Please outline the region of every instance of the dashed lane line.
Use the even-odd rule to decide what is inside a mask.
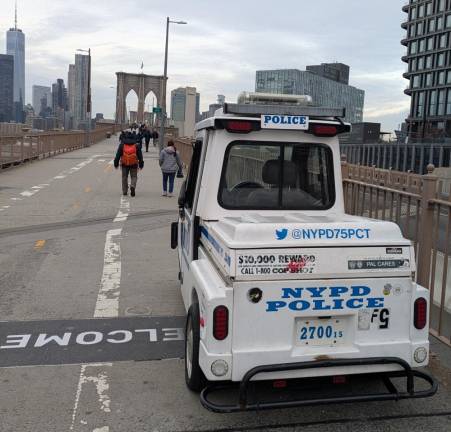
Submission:
[[[120,243],[122,232],[122,226],[115,228],[109,230],[106,234],[103,271],[97,301],[95,306],[94,317],[99,318],[118,317],[121,275],[121,250]],[[112,366],[112,363],[104,363],[94,368],[89,365],[83,365],[81,368],[80,376],[76,394],[72,417],[72,421],[70,430],[74,430],[78,407],[84,383],[85,384],[91,382],[95,383],[100,405],[100,410],[105,413],[110,413],[110,398],[108,393],[109,387],[107,368]],[[128,217],[130,209],[130,203],[127,197],[121,197],[120,208],[113,222],[114,223],[120,222],[124,223]],[[109,432],[109,426],[105,426],[99,429],[103,432]],[[86,424],[86,419],[82,419],[81,422]],[[90,372],[87,372],[88,367]]]
[[[122,232],[122,228],[108,230],[106,235],[103,272],[94,314],[94,318],[107,317],[118,317],[121,273],[121,254],[120,241]]]
[[[114,223],[118,222],[122,222],[126,221],[129,215],[130,209],[130,204],[129,200],[125,197],[122,197],[121,200],[120,208],[116,216],[113,221]]]
[[[19,197],[11,197],[10,200],[14,202],[21,201],[24,199],[29,198],[33,196],[42,190],[50,186],[51,183],[55,180],[61,180],[74,173],[77,172],[92,162],[103,155],[93,155],[71,168],[63,171],[51,179],[49,179],[47,183],[42,183],[38,185],[32,186],[30,188],[19,193]],[[0,211],[4,211],[12,206],[4,206],[0,208]]]

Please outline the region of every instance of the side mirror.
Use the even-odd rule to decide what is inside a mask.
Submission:
[[[178,200],[178,204],[179,208],[183,208],[185,204],[186,194],[186,179],[182,184],[179,195]]]
[[[176,249],[178,245],[178,222],[175,222],[171,223],[171,249]]]

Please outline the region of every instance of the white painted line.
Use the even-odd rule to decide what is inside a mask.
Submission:
[[[99,159],[96,161],[101,162],[106,162],[106,159]]]
[[[36,190],[30,191],[32,190],[27,190],[20,193],[20,195],[24,197],[30,197],[34,195],[34,194],[38,192]]]
[[[121,252],[120,243],[122,232],[122,228],[107,230],[104,251],[104,262],[102,276],[98,296],[95,307],[94,318],[107,317],[117,317],[119,312],[119,302],[121,275]],[[108,375],[105,369],[106,365],[112,367],[112,363],[82,365],[79,378],[72,415],[72,420],[70,430],[73,431],[74,429],[83,386],[89,383],[94,383],[97,393],[101,411],[107,413],[111,413],[111,401],[108,393],[109,389]],[[126,197],[122,197],[119,210],[114,222],[125,221],[129,215],[130,203]],[[109,426],[104,426],[99,428],[94,429],[93,432],[109,432]],[[101,367],[99,371],[87,374],[87,367]],[[80,424],[87,425],[88,423],[86,419],[81,419]]]
[[[125,197],[121,197],[121,201],[120,208],[114,220],[113,221],[114,223],[118,222],[122,222],[126,221],[129,215],[130,208],[130,204],[129,200]]]
[[[3,209],[7,209],[11,207],[10,205],[5,205],[4,204]]]
[[[70,430],[74,430],[77,412],[83,387],[85,385],[92,382],[95,386],[98,397],[101,411],[109,413],[111,410],[111,401],[107,393],[109,389],[108,378],[106,372],[102,371],[88,375],[85,370],[89,367],[91,368],[106,367],[112,367],[112,363],[101,363],[97,364],[90,364],[82,365],[81,368],[79,380],[77,387],[76,397],[73,409]],[[87,420],[81,420],[80,424],[87,424]]]
[[[20,201],[24,198],[11,197],[13,198],[10,198],[11,200],[16,201]]]
[[[117,216],[115,218],[113,222],[123,222],[127,220],[127,216],[129,215],[125,214],[122,214],[120,211]]]
[[[104,255],[104,265],[100,288],[94,314],[94,318],[103,317],[118,317],[121,270],[121,260],[120,237],[122,233],[122,228],[109,230],[106,235]]]
[[[52,178],[54,179],[63,179],[67,176],[63,175],[58,175],[54,177]]]

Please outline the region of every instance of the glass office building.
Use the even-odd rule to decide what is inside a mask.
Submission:
[[[306,94],[312,96],[315,105],[336,108],[346,108],[346,113],[345,120],[352,123],[359,123],[363,121],[364,96],[364,91],[338,81],[326,78],[309,71],[303,71],[296,69],[282,69],[278,70],[265,70],[256,72],[256,77],[255,92],[263,92],[285,94]]]
[[[82,54],[75,54],[75,68],[74,91],[73,102],[74,100],[74,110],[73,114],[74,118],[74,127],[85,129],[89,120],[89,113],[87,112],[87,108],[89,89],[89,56]]]
[[[25,36],[21,29],[15,28],[11,28],[7,33],[6,38],[7,50],[7,54],[14,56],[14,75],[13,94],[14,102],[20,103],[21,107],[23,108],[25,97]]]
[[[405,46],[407,51],[402,60],[407,63],[407,70],[403,76],[410,81],[405,93],[411,97],[411,106],[409,116],[406,121],[408,125],[408,132],[411,138],[422,139],[451,138],[451,0],[411,0],[403,6],[402,10],[407,13],[407,21],[400,26],[406,30],[406,37],[400,42]]]
[[[8,55],[0,54],[0,122],[10,122],[13,118],[13,92],[14,70],[14,58],[12,55]]]

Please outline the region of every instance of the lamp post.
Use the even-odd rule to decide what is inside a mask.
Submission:
[[[174,24],[181,24],[183,25],[188,23],[184,21],[173,21],[167,16],[166,29],[166,33],[165,54],[164,65],[163,88],[163,94],[160,101],[165,103],[160,103],[161,107],[161,122],[160,127],[159,146],[161,152],[164,146],[164,140],[165,122],[167,117],[166,104],[167,74],[168,52],[169,24],[173,23]]]
[[[88,53],[88,93],[87,98],[86,111],[88,115],[87,141],[87,146],[91,145],[90,144],[91,136],[91,122],[92,112],[91,89],[91,50],[90,48],[87,50],[81,49],[77,49],[78,52],[83,52]]]

